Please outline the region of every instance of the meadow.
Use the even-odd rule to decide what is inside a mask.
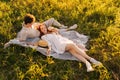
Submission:
[[[120,0],[0,0],[0,80],[120,80]],[[93,66],[95,70],[95,71],[88,73],[86,72],[86,68],[84,64],[80,62],[75,61],[63,60],[55,59],[52,57],[48,57],[44,56],[35,50],[30,48],[26,48],[16,45],[12,45],[4,50],[4,44],[15,37],[22,27],[21,25],[24,17],[27,13],[31,13],[32,14],[36,17],[36,21],[38,22],[42,22],[48,19],[53,17],[61,23],[65,25],[70,26],[74,24],[78,24],[78,28],[76,30],[80,33],[90,36],[90,38],[88,42],[86,47],[88,48],[87,54],[102,62],[104,64],[100,66]]]

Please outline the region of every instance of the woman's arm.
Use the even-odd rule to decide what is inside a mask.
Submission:
[[[48,55],[49,55],[51,51],[51,47],[49,45],[46,53]]]
[[[49,37],[47,36],[42,36],[41,39],[46,43],[47,43],[48,48],[46,54],[49,55],[51,51],[52,47],[52,45],[49,41]]]
[[[57,28],[52,27],[48,27],[48,31],[57,33],[58,35],[59,31]]]

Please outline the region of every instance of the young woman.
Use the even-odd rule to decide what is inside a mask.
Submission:
[[[62,54],[66,51],[70,52],[70,53],[81,61],[86,64],[87,70],[87,72],[93,71],[94,70],[91,65],[90,62],[91,62],[96,65],[102,64],[100,62],[89,56],[85,53],[85,51],[80,48],[72,41],[62,36],[55,30],[51,31],[47,30],[45,26],[42,24],[39,26],[39,28],[41,35],[41,39],[46,41],[48,43],[48,47],[49,47],[47,51],[47,54],[49,54],[52,48],[56,53],[61,54]]]

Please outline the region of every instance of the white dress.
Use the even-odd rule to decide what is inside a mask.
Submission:
[[[74,42],[58,34],[54,33],[50,34],[47,34],[42,36],[41,38],[46,41],[48,42],[48,46],[50,46],[53,50],[54,51],[59,54],[63,54],[65,51],[66,46],[68,43],[72,43]]]

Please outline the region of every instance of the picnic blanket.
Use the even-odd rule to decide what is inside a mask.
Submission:
[[[71,40],[75,42],[75,43],[79,45],[79,44],[85,46],[87,45],[85,45],[87,42],[89,37],[85,35],[81,34],[80,34],[76,31],[72,30],[74,31],[66,31],[62,29],[61,31],[60,29],[60,34],[65,37],[66,37]],[[24,42],[20,42],[17,38],[13,38],[15,39],[12,39],[4,45],[4,49],[5,48],[11,45],[11,44],[15,44],[25,47],[29,47],[34,49],[38,51],[42,54],[46,56],[49,56],[47,55],[46,54],[47,49],[39,46],[28,45]],[[69,52],[65,52],[64,54],[58,54],[52,50],[49,55],[50,56],[52,56],[54,58],[66,60],[77,60],[78,62],[78,59],[70,54]],[[25,41],[31,42],[35,42],[40,40],[40,38],[33,38],[31,39],[29,38]]]

